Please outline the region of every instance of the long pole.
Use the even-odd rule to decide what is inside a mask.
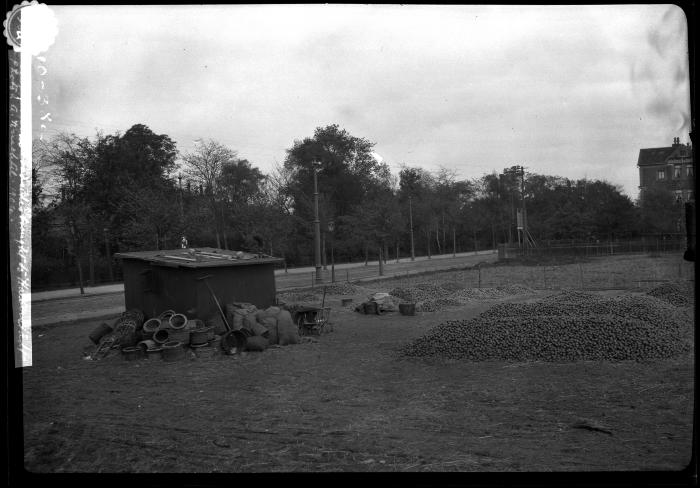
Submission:
[[[525,202],[524,181],[524,167],[520,165],[521,177],[521,197],[522,209],[523,241],[524,247],[528,247],[529,241],[528,243],[527,222],[527,218]]]
[[[409,208],[410,226],[410,230],[411,252],[411,261],[415,261],[414,237],[413,231],[412,212],[412,198],[410,194],[409,196]]]
[[[335,284],[335,276],[334,257],[334,242],[332,236],[331,239],[331,282]]]
[[[318,204],[318,192],[317,173],[317,169],[314,167],[314,233],[315,231],[314,240],[315,264],[315,279],[316,283],[322,283],[321,258],[320,231],[320,224]]]

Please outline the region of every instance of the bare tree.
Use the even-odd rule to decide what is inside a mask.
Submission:
[[[225,165],[237,162],[237,152],[228,148],[217,141],[200,139],[192,152],[183,154],[182,158],[183,166],[183,171],[188,178],[204,187],[211,210],[211,220],[215,231],[217,247],[221,247],[221,235],[224,231],[222,210],[219,204],[219,191],[218,184],[221,179]],[[224,240],[227,238],[224,233]]]

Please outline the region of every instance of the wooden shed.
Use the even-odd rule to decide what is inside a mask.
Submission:
[[[148,318],[154,317],[166,310],[172,309],[179,313],[184,313],[190,318],[208,319],[219,311],[202,277],[208,276],[207,280],[223,308],[225,303],[248,302],[261,309],[275,304],[276,292],[274,272],[275,265],[284,261],[280,258],[213,248],[197,248],[121,253],[114,254],[122,260],[124,281],[126,309],[137,308]]]

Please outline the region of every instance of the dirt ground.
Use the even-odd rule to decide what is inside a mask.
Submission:
[[[397,313],[369,317],[340,306],[340,296],[331,297],[333,330],[311,342],[269,349],[260,353],[169,362],[147,360],[126,362],[118,354],[101,361],[83,361],[81,352],[97,322],[87,321],[34,329],[33,366],[24,370],[24,403],[25,467],[31,472],[182,472],[459,471],[474,472],[652,470],[681,470],[690,461],[694,382],[692,357],[652,362],[622,362],[532,363],[432,361],[401,358],[397,351],[403,345],[444,320],[471,317],[504,300],[477,301],[464,307],[406,317]],[[528,300],[551,293],[542,291],[506,300]],[[581,421],[601,427],[602,431],[574,427]]]

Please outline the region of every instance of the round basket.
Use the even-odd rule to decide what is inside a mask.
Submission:
[[[197,329],[190,332],[190,343],[199,345],[200,344],[205,344],[212,339],[214,335],[212,327],[205,327],[203,328]]]
[[[184,345],[189,345],[190,341],[190,331],[185,329],[170,329],[168,339],[170,341],[176,341],[181,343]]]
[[[123,358],[128,361],[138,360],[144,357],[142,348],[138,347],[126,347],[121,350]]]
[[[147,359],[152,360],[157,359],[159,360],[163,358],[162,351],[163,351],[162,347],[154,347],[156,348],[149,349],[147,350],[146,355]]]
[[[177,313],[173,310],[168,310],[161,312],[161,313],[158,317],[159,319],[167,321],[170,317],[176,314]]]
[[[207,343],[202,345],[197,346],[193,346],[193,350],[197,358],[210,358],[216,355],[216,349],[212,347]]]
[[[101,338],[112,331],[114,329],[106,323],[103,323],[95,329],[89,336],[90,340],[95,344],[99,344]]]
[[[158,344],[161,345],[165,344],[169,340],[170,334],[170,330],[168,329],[158,328],[154,333],[152,337],[152,340]]]
[[[138,343],[137,342],[137,347],[140,347],[145,354],[149,349],[157,348],[157,344],[155,341],[151,340],[143,340]]]
[[[182,360],[186,356],[186,352],[181,343],[176,341],[169,341],[162,346],[162,352],[163,360],[168,361],[177,361]]]
[[[178,314],[171,315],[168,320],[169,324],[172,329],[184,329],[186,326],[188,321],[187,317],[183,314]]]
[[[191,330],[194,330],[203,328],[206,326],[204,322],[200,319],[190,319],[192,320],[188,320],[186,327],[187,328]]]
[[[142,329],[142,335],[143,339],[150,339],[158,328],[160,327],[160,320],[156,318],[151,318],[144,323]]]

